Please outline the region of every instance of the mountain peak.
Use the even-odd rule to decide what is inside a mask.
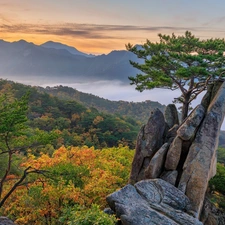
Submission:
[[[62,49],[66,47],[69,47],[77,50],[78,51],[75,47],[64,44],[63,44],[59,42],[51,41],[52,40],[48,41],[42,44],[41,46],[47,46],[48,44],[48,46],[52,45],[54,49],[54,47],[62,48]]]
[[[62,49],[67,50],[69,52],[74,55],[79,55],[89,57],[93,56],[94,55],[89,55],[78,50],[74,47],[66,45],[67,44],[63,44],[59,42],[49,41],[46,42],[39,46],[41,46],[47,48],[59,49],[57,50]]]
[[[25,44],[34,44],[31,42],[27,42],[27,41],[23,39],[19,39],[21,40],[15,41],[12,43]]]

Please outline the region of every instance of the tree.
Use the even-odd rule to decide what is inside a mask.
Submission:
[[[135,54],[144,61],[140,62],[142,63],[130,61],[131,65],[142,72],[134,77],[129,77],[132,85],[136,85],[136,90],[141,92],[147,89],[160,88],[164,88],[173,90],[180,89],[181,94],[175,101],[182,104],[182,121],[187,117],[190,104],[201,92],[205,91],[208,85],[223,76],[225,65],[224,55],[225,47],[225,39],[213,39],[201,40],[193,35],[188,31],[186,31],[184,36],[177,36],[174,34],[170,35],[172,36],[159,34],[159,42],[154,43],[148,40],[146,43],[140,46],[134,46],[130,44],[126,45],[127,49]]]
[[[16,155],[19,159],[19,153],[38,143],[31,143],[34,139],[38,140],[37,137],[31,137],[29,138],[26,134],[27,128],[26,124],[27,120],[28,100],[28,95],[26,95],[19,100],[10,99],[5,95],[0,96],[0,97],[0,155],[1,159],[0,172],[0,209],[4,204],[5,202],[10,196],[18,187],[22,185],[28,174],[34,174],[32,173],[41,174],[45,172],[42,170],[38,170],[30,166],[24,169],[22,173],[19,170],[15,177],[13,169],[16,159]],[[10,183],[10,186],[5,184]],[[44,137],[39,137],[39,139],[42,138]],[[10,182],[13,180],[15,182]]]
[[[60,217],[61,224],[92,224],[95,216],[95,224],[113,224],[101,221],[106,219],[100,211],[106,207],[105,197],[119,188],[123,187],[127,182],[129,177],[130,169],[134,152],[127,147],[96,149],[85,146],[81,147],[65,147],[63,146],[58,149],[50,156],[47,154],[41,154],[38,158],[29,153],[23,164],[24,168],[31,166],[36,169],[48,171],[48,177],[39,177],[33,182],[19,188],[13,194],[4,206],[0,210],[0,215],[6,215],[18,224],[38,224],[54,224],[59,224],[58,222]],[[97,204],[100,208],[94,206],[93,204]]]

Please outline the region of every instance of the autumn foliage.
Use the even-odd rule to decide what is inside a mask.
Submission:
[[[85,210],[89,213],[88,209],[92,207],[100,212],[106,205],[105,197],[127,183],[128,177],[130,170],[133,152],[126,147],[110,148],[99,150],[85,146],[80,148],[78,147],[72,147],[66,148],[63,146],[54,151],[53,155],[43,154],[38,158],[30,153],[23,160],[20,166],[26,168],[30,166],[35,169],[47,171],[44,176],[34,175],[29,177],[25,186],[20,186],[7,201],[5,205],[1,210],[1,214],[6,215],[13,219],[16,219],[17,224],[69,224],[71,218],[64,216],[70,211],[76,210],[69,215],[83,215]],[[13,179],[12,174],[10,178]],[[83,211],[83,213],[78,213]]]

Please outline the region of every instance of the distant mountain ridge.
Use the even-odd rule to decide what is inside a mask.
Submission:
[[[138,121],[140,121],[145,124],[149,118],[150,114],[153,110],[157,108],[164,112],[165,106],[157,102],[151,101],[150,100],[142,102],[138,102],[116,101],[112,101],[90,94],[84,93],[70,87],[60,85],[55,87],[47,87],[45,88],[37,87],[38,90],[43,93],[47,93],[56,97],[62,100],[73,100],[78,102],[89,108],[91,107],[95,108],[100,111],[111,114],[117,114],[121,116],[129,117]]]
[[[88,57],[93,57],[95,56],[91,54],[87,54],[80,51],[73,47],[57,42],[49,41],[47,42],[46,42],[40,45],[41,46],[47,48],[60,49],[64,49],[71,53],[71,54],[76,55],[80,55]]]
[[[129,60],[138,61],[137,57],[132,53],[124,50],[120,51],[113,51],[106,55],[102,55],[89,57],[86,54],[79,51],[72,47],[64,45],[60,43],[48,42],[40,46],[22,40],[12,43],[0,40],[0,75],[5,77],[8,76],[19,76],[40,77],[59,78],[66,77],[72,80],[80,81],[117,80],[127,83],[129,83],[128,76],[132,76],[136,75],[138,71],[130,65]],[[76,52],[78,54],[72,54]]]

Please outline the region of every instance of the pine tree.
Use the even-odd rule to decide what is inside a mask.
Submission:
[[[224,39],[213,39],[201,40],[188,31],[186,31],[184,36],[177,36],[174,34],[170,35],[172,36],[159,34],[159,42],[154,43],[148,40],[146,43],[140,46],[134,46],[130,44],[126,46],[128,50],[136,54],[139,58],[143,59],[143,63],[138,63],[130,60],[131,65],[142,72],[134,77],[129,77],[132,85],[136,85],[136,90],[141,92],[148,89],[159,88],[164,88],[173,90],[180,89],[181,95],[175,99],[175,102],[182,104],[182,121],[187,117],[190,104],[199,94],[205,90],[209,84],[219,79],[224,76],[225,62],[224,58],[225,44]]]

